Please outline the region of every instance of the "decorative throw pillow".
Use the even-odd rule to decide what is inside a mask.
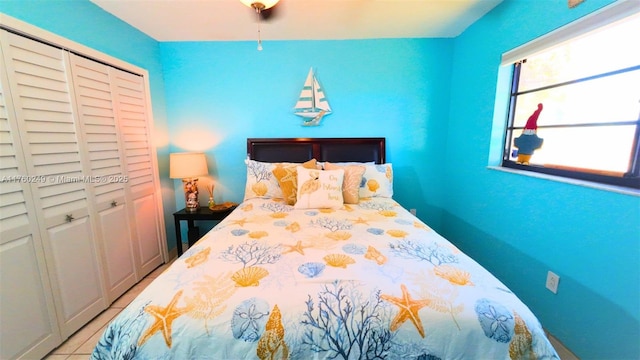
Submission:
[[[272,171],[273,174],[277,180],[286,204],[291,205],[295,205],[297,198],[297,169],[298,164],[294,164],[278,163]],[[315,159],[312,159],[302,164],[302,167],[309,169],[317,169]]]
[[[344,203],[349,204],[357,204],[359,201],[359,188],[362,181],[363,174],[365,173],[366,168],[362,165],[338,165],[327,162],[324,163],[324,169],[331,170],[344,169],[344,176],[342,189],[343,193]]]
[[[386,164],[366,165],[365,168],[365,172],[360,183],[359,194],[360,198],[367,197],[384,197],[391,198],[393,195],[393,172],[391,163],[384,163]]]
[[[272,169],[275,167],[274,163],[269,163],[246,159],[245,161],[247,168],[247,178],[245,188],[245,193],[244,200],[255,198],[282,198],[282,192],[279,187],[275,178],[272,173]]]
[[[313,170],[298,166],[297,171],[298,182],[297,183],[297,201],[295,205],[295,209],[322,208],[339,208],[343,206],[342,186],[344,175],[344,170]]]
[[[283,198],[283,194],[276,177],[274,176],[272,172],[275,167],[280,164],[297,166],[295,165],[302,165],[298,163],[274,163],[262,162],[249,159],[246,159],[245,162],[247,166],[247,178],[245,188],[245,194],[244,199],[245,201],[252,198]]]

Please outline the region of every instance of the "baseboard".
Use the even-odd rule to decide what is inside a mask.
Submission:
[[[566,347],[555,337],[551,334],[549,332],[545,331],[549,340],[562,360],[579,360],[579,358],[570,350]]]

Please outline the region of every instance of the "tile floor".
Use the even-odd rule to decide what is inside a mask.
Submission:
[[[89,356],[97,343],[107,324],[127,305],[152,281],[168,267],[171,262],[160,266],[119,298],[107,309],[100,314],[89,323],[75,333],[61,345],[46,356],[43,360],[86,360]],[[553,346],[555,347],[561,359],[566,360],[580,360],[572,352],[565,347],[554,337],[548,334]]]
[[[149,274],[137,284],[119,298],[108,308],[79,330],[70,337],[62,344],[46,356],[43,360],[87,360],[93,349],[97,343],[107,324],[125,307],[152,281],[168,267],[170,263],[162,265]]]

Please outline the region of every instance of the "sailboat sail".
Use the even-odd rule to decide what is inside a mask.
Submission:
[[[299,98],[294,108],[294,112],[295,114],[304,118],[303,125],[317,125],[323,116],[331,113],[331,108],[318,81],[313,72],[313,69],[310,69]]]

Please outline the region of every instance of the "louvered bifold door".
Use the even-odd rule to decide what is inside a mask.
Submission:
[[[10,33],[4,33],[3,49],[10,87],[28,175],[43,178],[43,182],[30,184],[55,301],[61,333],[63,338],[73,333],[106,307],[98,259],[87,197],[88,177],[84,174],[75,121],[74,100],[68,68],[68,53],[60,49]]]
[[[37,359],[43,357],[60,343],[61,339],[55,314],[55,309],[37,222],[30,218],[35,212],[29,183],[42,179],[27,176],[26,168],[18,134],[15,113],[13,109],[11,95],[8,91],[8,80],[2,52],[5,47],[5,34],[0,34],[0,283],[2,287],[0,294],[0,359],[11,359],[19,357]]]
[[[123,160],[110,85],[109,66],[72,54],[71,55],[73,82],[77,103],[82,142],[87,156],[88,172],[91,177],[89,193],[97,225],[98,245],[102,248],[103,265],[109,303],[116,299],[136,283],[132,242],[127,209],[127,200],[125,196],[125,188],[128,178],[124,172]]]
[[[136,251],[137,268],[139,277],[144,276],[164,262],[161,248],[162,232],[158,198],[160,194],[158,181],[157,166],[154,162],[153,144],[151,142],[151,132],[149,115],[143,77],[112,68],[110,73],[117,112],[117,121],[123,143],[125,168],[128,179],[127,186],[127,192],[130,199],[129,209],[132,222],[133,235]]]

